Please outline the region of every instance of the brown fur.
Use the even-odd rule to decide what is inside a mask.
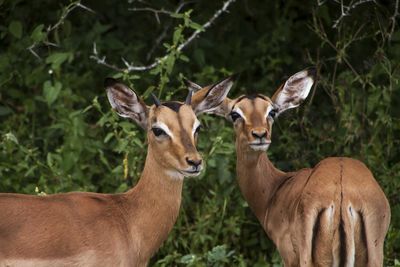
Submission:
[[[193,128],[196,117],[191,107],[185,104],[176,112],[164,106],[148,108],[133,92],[129,94],[121,84],[110,84],[109,93],[118,112],[125,117],[129,117],[147,127],[147,134],[149,145],[144,169],[137,185],[126,193],[120,194],[105,194],[78,192],[45,196],[35,196],[16,194],[0,194],[0,266],[146,266],[150,258],[166,239],[176,220],[180,208],[183,177],[179,172],[189,168],[186,158],[197,160],[202,159],[195,147],[196,137],[193,133]],[[154,121],[163,122],[170,129],[175,137],[157,139],[151,131],[151,126]]]
[[[381,266],[383,261],[383,245],[390,219],[390,210],[388,201],[367,167],[357,160],[346,158],[329,158],[322,161],[312,169],[305,169],[290,173],[284,173],[275,168],[268,158],[265,152],[253,151],[247,146],[254,138],[249,134],[253,130],[265,127],[270,138],[272,122],[265,121],[261,123],[262,112],[257,115],[246,112],[250,110],[256,112],[261,100],[256,100],[250,109],[248,100],[243,100],[240,106],[244,114],[249,118],[250,122],[236,124],[237,173],[240,189],[268,235],[275,243],[284,261],[286,266],[352,266],[350,257],[355,257],[355,266]],[[340,240],[340,223],[343,227],[344,240]],[[349,206],[358,217],[352,216],[349,210]],[[344,254],[340,254],[341,247],[346,248]],[[352,246],[355,253],[348,253]],[[269,101],[264,101],[265,106],[270,105]],[[369,230],[362,231],[364,227]],[[367,240],[366,245],[362,240]]]
[[[285,173],[275,168],[264,151],[257,151],[248,146],[261,140],[252,134],[252,132],[265,133],[262,140],[266,144],[270,143],[273,120],[268,114],[272,104],[279,114],[286,109],[296,107],[307,95],[313,83],[315,72],[305,70],[294,75],[276,91],[272,99],[240,97],[232,100],[227,97],[216,112],[210,112],[229,118],[231,111],[240,111],[243,117],[234,122],[236,137],[237,167],[237,178],[241,192],[268,235],[275,244],[286,266],[383,266],[383,245],[390,221],[390,209],[388,201],[372,174],[364,164],[357,160],[348,158],[328,158],[321,161],[314,168]],[[197,101],[201,101],[203,88],[192,97]]]

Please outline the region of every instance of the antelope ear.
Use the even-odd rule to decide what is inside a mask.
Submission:
[[[147,128],[147,123],[149,107],[147,107],[143,100],[132,90],[128,87],[122,83],[112,78],[106,78],[104,82],[104,86],[106,90],[108,99],[110,103],[112,108],[122,117],[129,118],[133,120],[140,126],[145,129]]]
[[[192,107],[196,115],[203,113],[215,114],[225,117],[227,112],[230,101],[231,100],[226,97],[234,83],[235,76],[231,76],[223,80],[212,85],[207,86],[199,90],[193,95],[192,100]]]
[[[196,92],[202,89],[202,86],[199,85],[189,80],[185,79],[184,81],[188,89],[194,92]]]
[[[298,106],[305,100],[309,93],[315,80],[316,74],[316,68],[310,68],[297,73],[290,77],[275,93],[272,98],[272,100],[277,110],[277,114],[278,114],[288,109],[294,108]]]

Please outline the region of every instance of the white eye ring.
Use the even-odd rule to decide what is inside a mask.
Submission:
[[[166,134],[167,135],[172,139],[174,138],[174,137],[172,133],[166,124],[165,124],[161,122],[157,122],[152,125],[152,128],[158,128],[164,131]]]
[[[196,120],[193,125],[192,131],[192,135],[193,137],[198,130],[201,125],[199,120]]]
[[[270,118],[273,120],[276,117],[277,113],[277,107],[276,109],[273,105],[269,105],[271,106],[268,106],[265,116],[265,117],[267,121],[269,117]]]
[[[241,118],[246,121],[246,118],[243,113],[241,109],[237,107],[238,108],[233,109],[230,114],[238,113],[236,114],[240,115]],[[239,118],[236,119],[232,118],[233,121],[235,121]]]

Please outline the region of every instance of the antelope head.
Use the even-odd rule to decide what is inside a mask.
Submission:
[[[104,85],[106,89],[109,102],[114,110],[122,117],[128,118],[134,121],[146,131],[149,145],[148,152],[164,169],[175,177],[182,177],[195,176],[199,175],[202,169],[202,158],[196,148],[197,139],[200,128],[200,123],[196,116],[198,114],[206,111],[206,107],[214,108],[224,99],[225,94],[212,100],[208,98],[206,106],[202,102],[192,103],[192,94],[190,90],[185,102],[173,101],[160,102],[155,95],[152,95],[154,104],[150,106],[146,105],[142,99],[132,90],[121,82],[111,78],[107,78]]]
[[[249,148],[253,151],[267,151],[271,142],[271,135],[273,122],[280,114],[286,110],[299,106],[303,100],[307,97],[314,82],[316,73],[315,69],[308,69],[297,73],[292,76],[283,84],[282,84],[271,98],[262,94],[244,95],[234,99],[225,98],[218,106],[207,110],[205,112],[219,115],[224,117],[233,123],[236,135],[236,144],[243,148]],[[222,81],[213,85],[202,88],[192,82],[188,82],[188,87],[192,90],[197,90],[193,97],[193,103],[201,102],[206,106],[208,93],[213,88],[219,88],[214,94],[223,95],[227,95],[233,83],[233,77],[229,77]]]

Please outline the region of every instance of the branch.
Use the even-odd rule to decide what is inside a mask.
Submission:
[[[172,23],[171,19],[164,27],[163,31],[162,32],[158,37],[149,51],[146,56],[146,61],[150,60],[152,56],[156,49],[164,39],[167,35],[168,31],[170,28],[172,24]],[[174,13],[179,13],[182,8],[187,4],[191,3],[194,1],[189,1],[185,2],[181,1],[176,9]]]
[[[78,7],[93,13],[96,13],[93,10],[81,4],[80,1],[78,1],[71,4],[65,8],[58,22],[52,26],[49,26],[47,30],[47,34],[48,34],[52,31],[53,31],[63,24],[68,15],[76,8]]]
[[[179,46],[178,45],[177,51],[179,52],[195,39],[202,31],[204,31],[211,26],[211,25],[223,12],[227,11],[227,9],[231,3],[232,3],[236,0],[227,0],[224,4],[222,8],[216,11],[212,17],[206,23],[202,25],[202,29],[201,30],[197,30],[183,43]]]
[[[338,56],[341,52],[337,46],[331,41],[327,35],[322,22],[320,21],[322,20],[315,20],[314,23],[314,32],[324,41],[333,49],[336,51],[336,52]],[[355,75],[356,76],[362,80],[361,76],[358,73],[355,69],[350,63],[347,59],[346,56],[344,56],[340,58],[345,62],[345,63],[351,70]]]
[[[80,8],[90,12],[95,13],[95,11],[94,11],[88,7],[80,3],[80,0],[77,1],[72,3],[66,7],[63,11],[61,16],[57,22],[53,25],[49,25],[46,31],[46,36],[49,36],[51,32],[52,32],[58,28],[63,24],[65,20],[72,11],[77,8]],[[40,60],[43,59],[36,53],[35,49],[38,44],[39,43],[35,42],[33,44],[26,48],[29,51],[37,58]],[[42,43],[48,46],[57,46],[57,44],[46,41]]]
[[[391,23],[392,23],[390,32],[389,33],[389,38],[388,36],[389,41],[390,41],[395,29],[396,22],[396,18],[400,15],[399,10],[399,0],[396,0],[395,6],[395,10],[393,16],[390,17]]]
[[[163,9],[155,9],[150,7],[134,8],[130,8],[127,10],[134,11],[145,11],[152,12],[154,15],[158,23],[160,24],[160,21],[159,14],[165,14],[171,16],[174,14],[179,12],[183,6],[189,3],[194,2],[192,1],[185,2],[181,1],[180,2],[178,5],[178,6],[175,11],[171,11]]]
[[[149,70],[154,68],[160,64],[168,58],[168,54],[167,54],[160,58],[155,60],[154,62],[148,65],[138,66],[132,65],[123,58],[121,58],[126,68],[122,68],[112,64],[106,62],[106,56],[100,57],[97,52],[96,45],[94,42],[93,53],[90,58],[94,60],[99,64],[107,67],[117,71],[125,72],[140,71],[144,71]],[[177,47],[176,52],[180,52],[187,46],[203,31],[209,28],[212,24],[222,13],[227,11],[228,7],[237,0],[227,0],[220,9],[216,11],[212,17],[205,23],[202,25],[202,29],[194,31],[185,42],[184,42]]]
[[[343,5],[343,0],[340,2],[341,6],[341,16],[337,19],[335,21],[333,26],[331,27],[336,28],[337,28],[341,21],[344,17],[349,16],[351,11],[358,6],[365,3],[372,2],[376,3],[375,0],[360,0],[354,3],[351,2],[349,6]],[[337,2],[336,0],[335,2]]]
[[[171,15],[175,12],[168,11],[163,9],[159,10],[148,7],[143,7],[145,8],[130,8],[127,10],[134,11],[148,11],[153,13],[158,23],[160,24],[159,14],[164,14]]]

